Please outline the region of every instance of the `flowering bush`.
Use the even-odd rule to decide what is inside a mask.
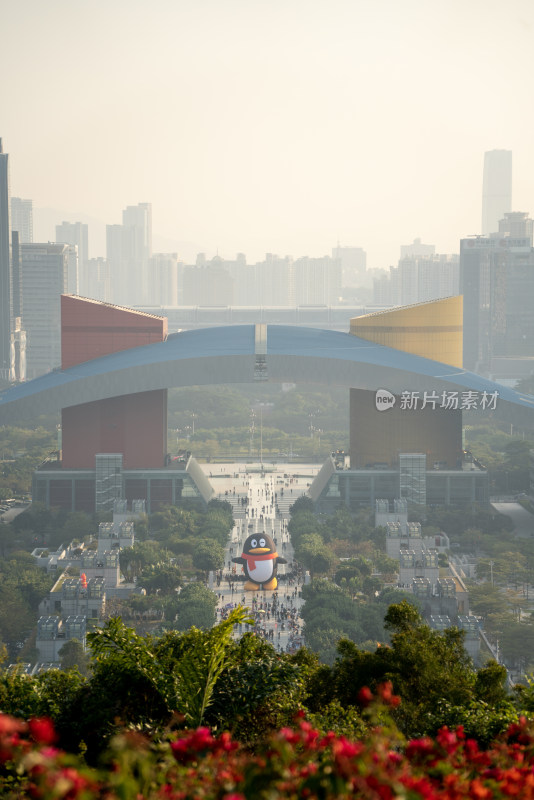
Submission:
[[[465,736],[461,727],[453,730],[443,727],[435,738],[425,737],[405,742],[387,717],[388,710],[400,704],[389,683],[383,683],[374,695],[367,691],[360,694],[369,726],[367,737],[353,741],[333,733],[322,734],[309,723],[300,711],[293,726],[279,730],[252,754],[226,733],[215,736],[204,726],[155,743],[133,731],[124,732],[113,739],[108,769],[89,769],[79,757],[64,753],[55,747],[55,731],[49,719],[33,719],[26,722],[0,714],[0,797],[15,798],[29,797],[38,800],[89,800],[94,797],[109,800],[274,800],[278,798],[320,800],[360,798],[367,800],[487,800],[512,797],[528,800],[534,798],[534,727],[522,717],[485,751],[474,740]],[[375,725],[377,719],[386,723]]]

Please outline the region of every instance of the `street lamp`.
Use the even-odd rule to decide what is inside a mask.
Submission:
[[[263,465],[263,404],[260,404],[260,464]]]
[[[249,454],[252,458],[253,452],[254,437],[255,429],[255,414],[253,410],[251,410],[250,417],[251,417],[250,434]]]

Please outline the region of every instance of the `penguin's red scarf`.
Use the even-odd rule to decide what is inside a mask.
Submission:
[[[274,559],[278,557],[278,553],[276,551],[273,553],[262,555],[249,554],[242,552],[241,557],[247,561],[247,565],[249,570],[254,570],[256,567],[256,561],[261,561],[270,560]]]

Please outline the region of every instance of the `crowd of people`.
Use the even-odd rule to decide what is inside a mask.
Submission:
[[[238,626],[235,635],[240,636],[246,632],[252,632],[270,642],[278,651],[293,652],[303,645],[302,624],[300,609],[303,602],[301,589],[306,579],[304,572],[293,558],[293,550],[287,528],[287,510],[281,514],[279,502],[284,498],[283,506],[288,506],[288,497],[296,498],[303,493],[309,484],[287,474],[260,473],[234,474],[232,484],[218,494],[221,499],[232,499],[236,524],[226,548],[224,569],[215,573],[213,589],[218,597],[217,620],[225,620],[231,610],[241,604],[250,609],[251,624]],[[287,563],[278,565],[277,575],[278,585],[276,590],[252,592],[244,589],[246,578],[241,569],[231,559],[241,555],[247,536],[262,532],[268,533],[272,538],[279,554]]]

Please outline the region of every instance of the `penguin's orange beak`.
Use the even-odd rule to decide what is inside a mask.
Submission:
[[[270,548],[266,547],[260,548],[262,547],[258,547],[249,550],[249,553],[253,554],[270,552]]]

